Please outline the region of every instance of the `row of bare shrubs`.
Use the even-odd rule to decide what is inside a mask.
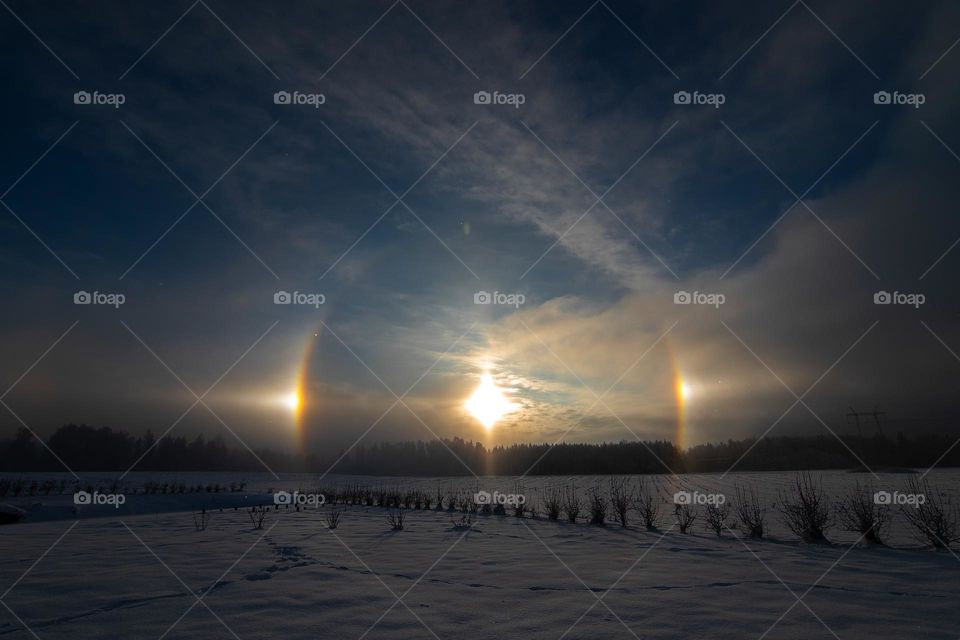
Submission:
[[[474,492],[441,487],[433,495],[421,490],[361,486],[333,487],[323,491],[328,505],[327,524],[330,529],[336,529],[343,511],[338,505],[376,506],[392,509],[387,521],[394,530],[403,529],[405,512],[412,509],[457,512],[471,517],[475,514],[524,516],[535,517],[541,512],[548,520],[576,523],[584,519],[590,524],[604,526],[610,521],[626,528],[635,515],[647,530],[656,530],[660,526],[665,506],[672,502],[658,479],[641,476],[636,478],[612,477],[605,484],[597,483],[581,491],[574,482],[549,486],[538,491],[539,505],[532,500],[507,505],[476,502]],[[832,502],[819,481],[806,471],[797,474],[788,488],[780,492],[774,507],[789,530],[805,542],[825,542],[830,529],[838,525],[844,530],[859,534],[867,543],[882,544],[893,515],[892,505],[876,503],[874,487],[858,483],[845,495]],[[719,536],[737,527],[746,538],[762,539],[767,531],[767,510],[756,485],[747,486],[736,484],[732,501],[706,505],[703,514],[692,504],[675,504],[673,510],[677,528],[687,534],[701,518],[705,529]],[[899,510],[919,541],[936,548],[948,548],[960,539],[960,513],[955,505],[925,479],[909,478],[904,493],[926,497],[920,504],[901,506]],[[515,486],[515,494],[524,495],[523,485]]]
[[[779,506],[787,526],[796,535],[807,542],[825,542],[828,530],[837,525],[844,530],[859,534],[861,539],[873,544],[882,544],[897,505],[881,503],[876,498],[877,493],[872,485],[858,483],[833,505],[821,485],[808,473],[798,473],[789,491],[781,493]],[[908,478],[903,493],[915,498],[911,503],[899,505],[899,511],[909,525],[912,533],[918,542],[940,549],[946,549],[960,540],[960,508],[924,478]]]

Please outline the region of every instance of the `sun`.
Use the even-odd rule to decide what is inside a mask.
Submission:
[[[467,401],[465,406],[469,413],[489,430],[499,419],[516,408],[496,385],[491,375],[486,373],[481,376],[480,384],[472,395]]]
[[[300,405],[300,396],[298,392],[292,392],[284,397],[283,401],[286,407],[292,411],[296,411]]]
[[[692,392],[690,385],[684,382],[680,382],[678,386],[678,390],[680,397],[684,400],[688,400]]]

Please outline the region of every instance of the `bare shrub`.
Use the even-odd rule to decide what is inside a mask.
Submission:
[[[527,502],[527,500],[524,485],[521,483],[515,483],[512,497],[508,499],[508,504],[511,508],[515,517],[523,517],[531,507]]]
[[[577,492],[575,484],[564,487],[563,493],[563,511],[569,523],[576,523],[579,515],[583,507],[583,501]]]
[[[755,485],[748,489],[739,484],[735,486],[737,520],[743,533],[753,539],[762,539],[765,532],[765,526],[766,510]]]
[[[456,530],[468,530],[472,528],[472,524],[473,520],[472,514],[468,514],[464,515],[458,520],[451,519],[452,528]]]
[[[548,519],[554,521],[558,520],[561,512],[562,504],[562,499],[561,494],[555,486],[551,486],[544,492],[542,500],[543,507]]]
[[[609,498],[614,517],[619,524],[623,527],[627,527],[629,510],[634,498],[634,490],[627,480],[622,478],[611,478],[609,482]]]
[[[344,510],[344,509],[331,505],[325,513],[325,520],[327,524],[327,528],[332,530],[337,529]]]
[[[590,523],[602,526],[605,525],[608,512],[608,502],[606,496],[602,493],[599,485],[596,485],[588,491],[588,506],[590,518]]]
[[[889,506],[877,503],[874,498],[875,493],[871,485],[861,486],[858,481],[847,495],[841,499],[835,508],[840,525],[846,530],[861,534],[864,539],[871,543],[882,544],[883,531],[889,520]]]
[[[405,511],[402,507],[391,511],[388,515],[387,520],[392,530],[399,531],[404,529],[405,517]]]
[[[724,502],[718,505],[708,504],[706,508],[705,521],[705,526],[708,530],[712,530],[719,538],[724,530],[728,529],[727,521],[731,512],[731,504]]]
[[[956,505],[948,498],[944,499],[943,495],[925,479],[920,481],[912,478],[907,482],[906,493],[916,497],[915,505],[908,504],[902,505],[902,513],[914,529],[914,535],[918,541],[928,544],[938,549],[948,549],[955,542],[960,541],[960,514]]]
[[[253,506],[248,513],[255,530],[262,529],[265,518],[269,508],[265,506]]]
[[[638,487],[634,494],[633,503],[633,507],[640,515],[647,530],[656,530],[660,515],[662,500],[661,494],[658,483],[649,481],[645,478],[641,476],[638,481]]]
[[[802,472],[797,474],[792,485],[787,492],[781,491],[779,507],[785,524],[792,532],[806,542],[826,542],[826,530],[832,526],[834,521],[829,502],[820,482],[814,480],[809,472]]]
[[[205,531],[207,527],[209,520],[209,514],[203,509],[199,512],[193,512],[193,520],[195,528],[197,532]]]
[[[688,533],[689,528],[696,522],[698,515],[695,509],[689,504],[684,503],[682,504],[675,504],[674,511],[677,524],[681,533]]]

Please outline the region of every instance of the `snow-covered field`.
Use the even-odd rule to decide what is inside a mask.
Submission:
[[[719,539],[698,525],[692,534],[679,534],[667,512],[660,532],[548,521],[544,519],[477,515],[469,530],[452,526],[456,513],[408,510],[404,531],[391,531],[381,507],[348,507],[337,530],[327,530],[323,509],[271,509],[261,530],[254,529],[243,505],[263,500],[267,489],[310,487],[308,476],[283,480],[250,478],[245,493],[184,496],[132,496],[125,509],[104,511],[82,508],[78,520],[63,496],[4,499],[36,509],[25,522],[0,528],[0,637],[13,639],[142,638],[338,639],[345,638],[747,638],[960,638],[960,556],[923,549],[905,537],[894,549],[851,546],[851,537],[833,531],[833,545],[805,545],[791,538],[770,509],[771,540],[743,541],[729,533]],[[742,474],[722,482],[756,480],[768,499],[790,474]],[[218,502],[206,531],[196,532],[189,509],[209,500]],[[936,485],[955,496],[958,474],[940,470],[929,475]],[[718,477],[684,476],[690,488],[717,489]],[[852,474],[823,473],[824,483],[839,491]],[[506,478],[486,480],[482,489],[511,491],[516,483]],[[328,478],[322,484],[365,482],[389,484],[387,479]],[[523,486],[531,492],[559,479],[528,478]],[[401,480],[435,492],[439,480]],[[474,489],[476,479],[439,481]]]

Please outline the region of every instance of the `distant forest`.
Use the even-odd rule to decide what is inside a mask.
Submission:
[[[84,425],[63,425],[42,444],[23,427],[11,438],[0,441],[0,472],[65,471],[64,465],[75,471],[124,471],[132,466],[139,471],[265,471],[258,457],[275,472],[326,472],[337,459],[334,473],[399,476],[446,476],[471,475],[471,469],[480,475],[540,475],[678,473],[726,471],[739,459],[735,471],[781,471],[803,469],[851,469],[861,467],[858,457],[874,470],[896,467],[960,466],[960,447],[953,436],[927,434],[908,439],[901,433],[894,440],[878,435],[867,438],[845,436],[842,443],[831,435],[732,440],[723,443],[699,445],[682,451],[669,441],[631,442],[592,444],[517,444],[490,448],[460,439],[359,444],[344,455],[342,450],[301,456],[262,449],[254,455],[241,446],[230,446],[220,437],[167,437],[157,441],[150,431],[140,438],[106,427],[97,428]]]

